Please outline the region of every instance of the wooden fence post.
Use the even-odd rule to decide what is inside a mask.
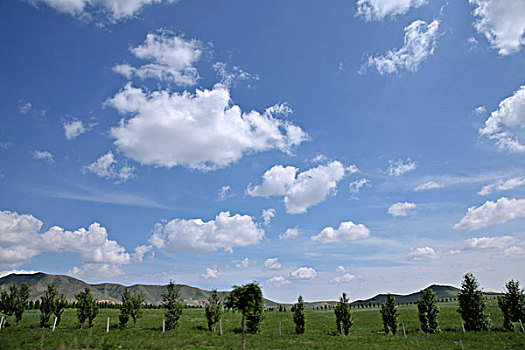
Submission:
[[[343,338],[343,335],[342,326],[340,322],[339,325],[340,337]]]
[[[279,321],[279,335],[282,336],[281,321]]]
[[[525,328],[524,327],[521,319],[519,319],[520,325],[523,333],[525,333]]]
[[[219,320],[219,331],[220,331],[219,333],[222,337],[222,332],[223,334],[222,329],[222,320]]]
[[[406,324],[402,323],[403,333],[405,338],[407,338],[405,327],[405,325]]]
[[[57,317],[55,317],[53,326],[52,331],[54,331],[56,326],[57,321]]]
[[[165,330],[165,319],[163,319],[162,326],[162,331],[164,334]]]
[[[466,333],[465,330],[463,321],[461,321],[461,325],[464,335]]]
[[[109,333],[110,323],[110,316],[109,318],[108,316],[107,321],[106,333]]]
[[[4,315],[2,315],[0,321],[0,331],[2,328],[2,324],[4,319]]]

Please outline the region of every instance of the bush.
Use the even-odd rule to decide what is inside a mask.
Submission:
[[[40,327],[45,327],[49,326],[49,319],[54,311],[55,309],[55,300],[58,293],[56,289],[53,284],[48,284],[46,292],[42,296],[40,300],[40,309],[41,313],[40,320]]]
[[[380,312],[382,316],[383,324],[385,333],[387,334],[390,332],[395,335],[397,330],[398,324],[398,320],[399,314],[394,296],[388,293],[386,304],[382,304],[381,307]]]
[[[76,300],[77,312],[77,317],[79,321],[80,327],[81,329],[86,320],[88,321],[88,327],[91,328],[93,327],[93,322],[98,312],[97,300],[93,298],[93,296],[89,288],[85,288],[85,290],[75,295]]]
[[[520,290],[519,281],[510,280],[506,285],[506,289],[503,295],[498,298],[498,304],[503,313],[504,317],[504,328],[508,330],[513,330],[514,326],[513,322],[525,321],[525,292],[522,288]]]
[[[428,333],[439,333],[439,327],[437,321],[437,317],[439,310],[435,299],[436,293],[430,288],[428,288],[422,291],[421,290],[422,295],[421,299],[417,300],[417,305],[419,313],[419,319],[421,324],[421,328],[423,332]]]
[[[479,285],[476,279],[471,273],[467,273],[463,278],[461,291],[458,295],[459,305],[458,311],[465,323],[464,325],[466,330],[478,331],[483,330],[488,330],[490,326],[490,319],[486,309],[486,299],[483,293],[479,288]]]
[[[306,318],[304,304],[302,296],[299,296],[298,301],[294,306],[294,317],[293,317],[295,325],[296,333],[299,334],[303,334],[305,331],[305,326]]]
[[[349,301],[346,296],[346,293],[343,293],[337,305],[335,306],[334,311],[336,318],[337,331],[339,332],[343,331],[344,335],[348,335],[350,327],[354,324],[353,323],[350,311],[350,306]]]
[[[166,320],[166,329],[171,330],[176,328],[183,311],[183,305],[179,298],[179,292],[175,289],[175,285],[171,280],[167,287],[167,291],[161,295],[163,299],[161,304],[166,310],[165,314]]]
[[[205,306],[205,312],[207,320],[208,326],[209,331],[212,331],[216,323],[219,322],[222,312],[222,302],[220,297],[216,289],[213,289],[211,293]]]

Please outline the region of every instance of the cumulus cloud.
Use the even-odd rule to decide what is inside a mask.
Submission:
[[[202,276],[201,277],[205,279],[216,279],[220,277],[220,274],[217,268],[215,267],[207,267],[205,273],[200,275]]]
[[[269,225],[271,221],[272,218],[275,217],[275,209],[271,208],[267,209],[263,209],[262,214],[263,221],[264,225]]]
[[[228,199],[229,198],[233,197],[233,195],[231,192],[231,186],[229,185],[225,185],[227,186],[222,186],[221,189],[218,194],[218,200],[220,201],[224,201]]]
[[[174,83],[178,85],[187,86],[196,84],[199,78],[198,70],[193,66],[199,59],[204,49],[204,45],[199,41],[195,39],[187,40],[181,36],[177,36],[167,31],[162,31],[157,34],[153,33],[148,34],[144,43],[131,49],[132,54],[138,58],[144,60],[149,60],[150,63],[137,67],[126,64],[115,65],[113,71],[122,75],[129,79],[134,75],[141,79],[153,78]]]
[[[237,81],[246,80],[259,80],[259,76],[248,73],[238,66],[233,66],[231,70],[228,67],[226,63],[222,62],[216,62],[213,66],[213,68],[216,72],[218,77],[219,77],[222,84],[228,87],[234,85]]]
[[[33,270],[29,270],[11,269],[13,270],[8,270],[0,271],[0,278],[13,274],[34,274],[38,272],[39,271]]]
[[[421,20],[416,20],[404,29],[405,33],[404,40],[404,44],[401,48],[388,51],[386,54],[379,56],[370,56],[365,64],[361,68],[360,73],[365,73],[368,67],[375,67],[381,75],[397,73],[400,70],[407,70],[413,72],[419,70],[421,63],[434,53],[437,42],[439,25],[439,21],[435,20],[429,24]]]
[[[31,110],[32,106],[33,105],[29,102],[27,102],[25,103],[19,107],[19,109],[20,113],[25,114],[26,114]]]
[[[166,223],[156,223],[153,233],[149,241],[154,247],[165,250],[171,253],[187,252],[201,254],[209,253],[221,249],[230,252],[236,247],[243,247],[258,244],[264,236],[264,230],[257,225],[253,217],[239,214],[232,215],[228,212],[221,212],[212,220],[206,222],[201,219],[174,219]]]
[[[58,12],[67,14],[75,17],[79,17],[90,20],[93,15],[102,13],[108,17],[113,22],[133,17],[141,11],[144,6],[165,2],[166,3],[173,3],[178,0],[28,0],[35,5],[44,4],[52,8]]]
[[[6,211],[0,211],[0,266],[15,268],[24,263],[28,263],[34,258],[44,252],[68,252],[79,253],[81,261],[87,264],[105,264],[118,266],[142,261],[143,255],[151,250],[151,246],[140,246],[136,248],[134,253],[130,254],[114,240],[110,240],[106,229],[96,222],[90,225],[87,229],[81,228],[75,231],[69,231],[55,225],[45,232],[40,233],[43,223],[32,215]],[[86,265],[87,270],[90,265]]]
[[[484,186],[478,193],[480,195],[485,196],[490,194],[496,191],[504,191],[512,189],[520,186],[525,185],[525,177],[514,177],[516,178],[511,178],[504,180],[499,180],[498,182]]]
[[[266,280],[267,284],[274,286],[279,286],[288,285],[292,283],[284,277],[282,276],[276,276]]]
[[[507,199],[505,196],[494,202],[489,200],[479,207],[470,207],[467,212],[467,213],[453,228],[457,230],[475,230],[490,225],[503,223],[516,218],[521,218],[525,217],[525,199]]]
[[[386,172],[389,176],[399,176],[405,173],[416,169],[417,167],[417,163],[409,158],[405,160],[400,159],[396,161],[390,160],[389,163],[390,164]]]
[[[492,112],[490,116],[486,121],[484,126],[478,130],[480,134],[495,140],[500,150],[506,150],[512,152],[525,152],[525,145],[521,144],[518,139],[509,129],[512,128],[525,128],[525,85],[523,85],[511,96],[506,98],[499,103],[498,109]]]
[[[467,249],[502,249],[507,247],[512,244],[516,241],[514,237],[510,236],[498,236],[494,237],[487,237],[471,238],[464,241],[465,247]]]
[[[351,281],[355,278],[355,276],[349,273],[346,273],[341,276],[337,276],[330,280],[330,283],[339,284],[343,283],[347,283]]]
[[[525,248],[516,246],[512,246],[504,250],[504,255],[509,256],[514,256],[525,255]]]
[[[32,152],[33,156],[33,159],[45,160],[46,161],[50,164],[54,163],[54,156],[48,151],[44,151],[36,150]]]
[[[414,203],[404,202],[400,202],[394,204],[389,207],[388,212],[391,215],[395,217],[400,216],[406,216],[412,214],[414,214],[415,208],[416,210],[416,204]]]
[[[473,13],[476,18],[474,26],[479,33],[485,36],[492,46],[497,49],[500,55],[509,55],[518,52],[525,41],[524,35],[525,33],[525,22],[523,19],[525,16],[525,3],[521,0],[469,0],[470,3],[476,6]]]
[[[360,191],[363,186],[371,186],[369,181],[365,178],[349,183],[349,189],[351,193],[351,197],[353,198],[357,198],[356,196]]]
[[[428,182],[421,184],[414,188],[414,191],[421,191],[425,190],[436,189],[444,187],[444,185],[440,183],[433,181],[428,181]]]
[[[485,107],[483,106],[479,106],[474,109],[473,113],[478,116],[481,116],[487,113],[487,111]]]
[[[344,168],[341,162],[335,161],[325,165],[320,165],[317,167],[298,173],[298,169],[292,166],[285,167],[281,165],[274,166],[263,174],[263,181],[261,185],[252,186],[250,183],[246,191],[248,195],[261,197],[276,196],[284,196],[286,211],[291,214],[305,213],[308,208],[325,200],[328,195],[335,193],[338,181],[342,179],[349,170]]]
[[[93,126],[91,123],[91,125],[87,125],[82,122],[82,121],[77,119],[73,119],[73,120],[63,122],[64,132],[65,130],[65,135],[68,140],[72,140],[85,133],[90,130]]]
[[[242,268],[246,268],[248,267],[250,262],[249,258],[246,258],[244,259],[239,263],[235,265],[237,269],[238,268],[240,269]]]
[[[417,8],[427,3],[427,0],[356,0],[357,9],[356,16],[362,16],[366,21],[377,20],[382,20],[388,16],[393,17],[397,15],[401,15],[407,13],[412,8]]]
[[[308,267],[301,267],[296,270],[292,271],[290,274],[290,279],[295,280],[307,280],[314,279],[317,275],[317,273],[315,269]]]
[[[279,235],[279,239],[290,239],[295,238],[299,236],[299,231],[298,227],[293,227],[295,228],[287,228],[285,232],[283,234]]]
[[[327,227],[322,230],[319,234],[311,237],[311,239],[320,243],[330,243],[347,241],[367,238],[370,234],[370,230],[366,226],[362,224],[354,224],[351,220],[346,222],[341,222],[339,228],[335,229],[331,227]]]
[[[417,248],[411,250],[407,257],[410,260],[420,261],[434,259],[438,257],[439,256],[437,252],[432,248],[428,246],[425,247]]]
[[[124,182],[134,177],[134,172],[135,168],[126,165],[120,166],[117,163],[112,152],[110,151],[91,164],[87,165],[84,169],[102,178],[110,180],[115,180],[115,183],[119,183]]]
[[[76,277],[90,279],[102,279],[112,277],[123,276],[125,274],[121,267],[117,265],[108,264],[100,263],[87,263],[80,267],[75,266],[68,271],[69,274]]]
[[[246,154],[276,149],[288,153],[308,138],[301,128],[287,121],[276,118],[268,112],[262,114],[256,111],[245,113],[236,105],[230,106],[230,91],[218,83],[212,90],[196,90],[196,94],[161,91],[148,92],[133,87],[128,83],[124,89],[108,100],[106,104],[114,107],[122,114],[134,114],[130,119],[121,121],[120,125],[111,129],[111,135],[116,139],[115,144],[126,156],[144,164],[169,167],[180,165],[206,171],[225,167],[237,161]]]
[[[273,270],[278,270],[282,268],[282,264],[280,262],[279,264],[278,258],[270,258],[265,261],[264,266],[265,268]]]

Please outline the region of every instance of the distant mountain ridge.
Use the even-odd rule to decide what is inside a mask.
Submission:
[[[40,272],[33,274],[13,274],[0,278],[0,290],[6,289],[12,284],[19,286],[23,283],[27,283],[31,291],[31,300],[38,300],[46,290],[48,284],[53,283],[59,293],[64,294],[68,300],[75,300],[75,295],[86,288],[90,288],[93,295],[100,301],[106,301],[112,303],[120,303],[124,290],[128,289],[132,292],[139,292],[143,294],[148,304],[159,304],[162,299],[162,294],[166,289],[166,285],[155,285],[137,284],[129,286],[113,283],[90,284],[70,276],[64,275],[53,275]],[[175,288],[179,291],[181,299],[189,306],[203,306],[211,292],[199,288],[177,283]],[[456,298],[460,290],[456,287],[443,285],[430,285],[435,292],[438,299]],[[371,298],[352,302],[352,306],[372,304],[376,305],[386,302],[386,294],[379,294]],[[394,294],[398,303],[405,303],[414,302],[421,297],[421,291],[405,295]],[[265,307],[270,308],[278,308],[280,304],[288,308],[293,304],[280,303],[264,298]],[[338,301],[318,301],[316,302],[305,302],[306,305],[312,307],[328,305],[334,305]],[[222,290],[220,294],[224,297],[230,293]],[[496,295],[499,293],[485,292],[486,295]]]

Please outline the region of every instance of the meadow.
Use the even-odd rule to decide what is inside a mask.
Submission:
[[[260,334],[255,335],[247,334],[247,349],[462,349],[525,349],[525,335],[518,326],[513,333],[502,330],[502,314],[493,299],[489,303],[489,309],[493,323],[493,330],[486,332],[468,332],[464,335],[461,329],[461,318],[456,312],[457,302],[440,303],[439,321],[442,332],[438,334],[425,334],[420,331],[416,305],[404,305],[399,307],[400,313],[399,321],[405,324],[407,335],[405,339],[401,326],[396,335],[384,335],[379,308],[352,309],[354,323],[347,337],[341,338],[336,332],[334,310],[307,310],[306,334],[300,335],[294,334],[293,312],[265,311]],[[26,311],[20,325],[14,325],[0,330],[0,350],[15,349],[239,349],[241,345],[240,323],[241,317],[239,313],[225,312],[222,319],[223,335],[218,335],[218,326],[216,332],[207,331],[205,314],[203,309],[185,309],[178,329],[162,333],[163,310],[145,310],[135,326],[131,321],[127,329],[118,328],[118,309],[100,309],[92,329],[79,329],[75,309],[67,309],[61,323],[55,330],[39,328],[39,311],[35,310]],[[110,317],[110,332],[106,333],[107,317]],[[279,335],[279,322],[281,322],[282,336]]]

